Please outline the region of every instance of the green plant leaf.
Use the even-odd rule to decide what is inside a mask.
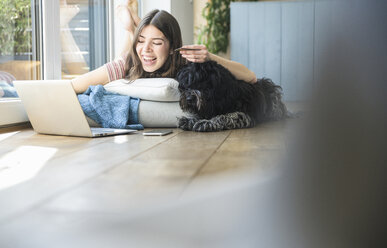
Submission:
[[[246,0],[209,0],[202,11],[202,15],[205,19],[207,21],[207,25],[198,29],[197,43],[206,45],[207,49],[212,53],[226,52],[229,44],[230,20],[230,3],[232,2],[241,1],[246,2]]]
[[[11,55],[31,52],[32,44],[31,46],[32,33],[27,30],[31,28],[31,0],[1,0],[0,3],[0,55]]]

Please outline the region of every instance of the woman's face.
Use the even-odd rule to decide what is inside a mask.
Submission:
[[[170,54],[170,44],[161,31],[152,25],[147,25],[149,26],[144,27],[139,36],[136,47],[136,51],[141,61],[144,71],[149,72],[153,72],[159,69],[163,66],[167,59]]]

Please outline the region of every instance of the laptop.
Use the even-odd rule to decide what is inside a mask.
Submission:
[[[67,136],[90,137],[97,137],[124,134],[136,132],[138,130],[128,129],[96,128],[91,128],[83,111],[73,88],[70,80],[15,80],[14,86],[24,106],[32,126],[35,131],[42,134],[61,135]]]

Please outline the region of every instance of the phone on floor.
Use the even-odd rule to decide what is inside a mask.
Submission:
[[[174,131],[167,129],[161,129],[159,130],[155,130],[147,131],[143,132],[143,135],[146,136],[163,136],[169,134],[170,134]]]

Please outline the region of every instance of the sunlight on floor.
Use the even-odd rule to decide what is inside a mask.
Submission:
[[[15,131],[17,132],[12,132],[1,134],[0,135],[0,142],[16,134],[20,132],[21,131]]]
[[[126,135],[117,135],[119,136],[115,136],[114,139],[114,143],[119,144],[120,144],[124,143],[128,141],[128,136]]]
[[[55,154],[57,150],[56,148],[52,148],[36,146],[22,146],[6,154],[0,158],[0,190],[13,186],[26,181],[34,177],[43,167],[48,160]]]

